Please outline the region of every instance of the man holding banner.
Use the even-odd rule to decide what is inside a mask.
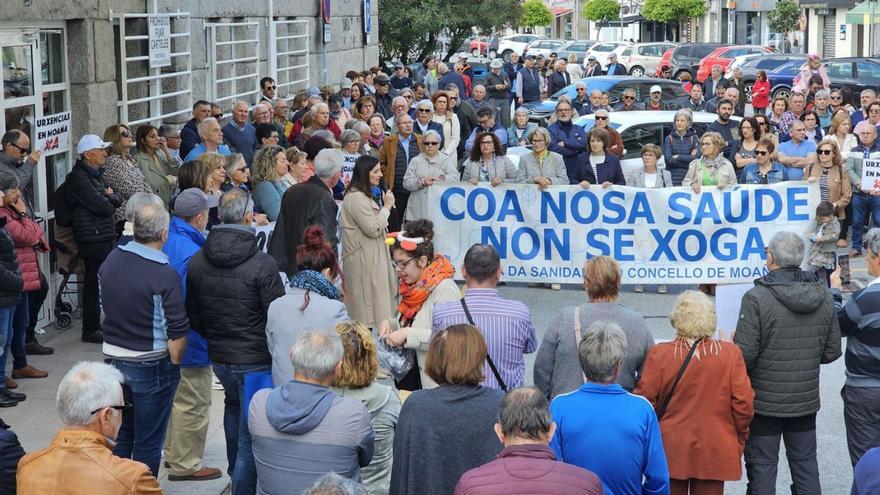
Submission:
[[[877,131],[875,126],[866,120],[857,124],[854,131],[858,138],[860,144],[851,150],[848,167],[849,177],[852,182],[853,195],[852,202],[853,219],[852,230],[852,249],[849,256],[853,257],[862,256],[862,239],[864,226],[869,216],[873,218],[875,225],[880,225],[880,183],[874,184],[875,179],[880,181],[880,145],[877,141]]]

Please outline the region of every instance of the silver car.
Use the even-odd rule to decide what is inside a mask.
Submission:
[[[617,55],[618,61],[626,67],[629,74],[635,76],[642,76],[646,74],[650,75],[654,74],[662,59],[665,52],[670,49],[674,48],[679,44],[668,42],[657,42],[655,43],[640,43],[617,47],[613,52]]]
[[[558,40],[540,39],[530,43],[526,48],[524,55],[541,55],[548,58],[550,54],[556,52],[565,42]]]

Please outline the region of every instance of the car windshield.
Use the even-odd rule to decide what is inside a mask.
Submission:
[[[771,73],[777,75],[795,75],[799,73],[799,69],[802,62],[798,60],[790,61],[772,70]]]
[[[586,92],[588,96],[592,90],[608,91],[616,81],[610,80],[595,80],[595,78],[588,78],[585,82],[587,91]],[[556,100],[561,96],[566,95],[574,99],[577,95],[576,87],[576,83],[572,83],[553,94],[550,98]]]
[[[593,115],[588,115],[580,117],[574,121],[574,125],[577,125],[583,127],[585,131],[588,131],[594,127],[596,123],[595,119]],[[622,125],[614,122],[608,122],[612,129],[618,129]]]

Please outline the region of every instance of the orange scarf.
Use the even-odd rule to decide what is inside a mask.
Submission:
[[[399,280],[399,287],[400,301],[397,309],[401,313],[400,322],[405,326],[409,326],[434,288],[445,279],[450,279],[454,276],[455,270],[449,259],[442,255],[435,255],[434,259],[426,268],[417,282],[412,285],[407,284],[401,276]]]

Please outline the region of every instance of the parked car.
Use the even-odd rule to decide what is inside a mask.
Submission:
[[[630,42],[612,41],[595,43],[587,52],[587,56],[591,55],[596,56],[598,63],[602,66],[603,70],[608,66],[608,56],[617,48],[623,46],[628,46]]]
[[[678,109],[686,102],[689,96],[677,81],[665,80],[648,77],[620,76],[598,76],[581,79],[587,86],[587,94],[594,90],[607,91],[610,96],[610,104],[613,106],[620,102],[623,90],[630,87],[636,91],[638,101],[641,101],[649,96],[651,86],[658,85],[663,89],[662,98],[673,109]],[[547,119],[554,111],[559,96],[566,95],[572,98],[576,98],[576,82],[558,91],[547,100],[522,105],[529,111],[529,119],[544,125]]]
[[[538,39],[547,39],[543,36],[534,34],[516,34],[503,37],[499,42],[497,53],[500,53],[501,58],[506,62],[510,62],[510,54],[514,52],[522,56],[528,44]]]
[[[618,61],[626,67],[629,74],[635,76],[642,76],[648,74],[654,73],[659,66],[663,56],[666,52],[676,47],[677,43],[665,42],[658,42],[654,43],[639,43],[617,47],[613,51],[618,57]]]
[[[625,174],[642,167],[641,148],[647,144],[652,144],[662,147],[665,139],[674,129],[674,111],[638,111],[634,112],[609,112],[609,125],[621,134],[624,150],[621,162],[622,169]],[[698,135],[702,135],[706,130],[709,124],[717,119],[717,114],[706,112],[694,112],[693,117],[693,126]],[[509,147],[506,154],[517,166],[520,157],[529,151],[529,147]],[[577,118],[573,124],[583,127],[585,131],[589,131],[596,123],[593,114]],[[657,167],[665,167],[665,161],[662,156]],[[734,115],[731,119],[738,123],[741,119]]]
[[[720,43],[692,43],[688,44],[683,44],[674,49],[670,59],[670,64],[673,70],[673,76],[676,80],[682,72],[689,72],[693,81],[696,77],[699,67],[700,61],[714,51],[718,47],[727,45]]]
[[[563,45],[556,50],[557,54],[560,59],[567,59],[570,53],[574,53],[577,57],[577,64],[583,64],[586,56],[586,52],[594,45],[599,42],[591,40],[575,40]]]
[[[852,90],[853,98],[857,103],[860,92],[865,89],[876,89],[880,84],[880,60],[874,58],[854,57],[830,59],[824,63],[832,88],[838,88],[847,87]],[[768,73],[768,78],[771,88],[771,95],[774,99],[779,96],[789,97],[793,86],[793,80],[799,73],[799,69],[803,64],[803,60],[792,60],[780,66]]]
[[[753,85],[757,78],[756,74],[758,70],[763,70],[768,73],[774,69],[792,60],[797,60],[802,63],[807,60],[805,55],[795,54],[754,54],[737,57],[731,62],[725,74],[726,79],[732,79],[733,68],[739,68],[742,72],[746,102],[751,104],[752,91]]]
[[[654,72],[654,77],[661,77],[663,68],[672,66],[671,62],[671,58],[675,48],[670,48],[664,53]]]
[[[526,47],[524,54],[535,55],[540,55],[547,57],[552,53],[556,52],[565,42],[561,40],[545,39],[540,39],[532,42]]]
[[[696,80],[701,83],[710,76],[712,67],[716,65],[720,66],[723,72],[735,57],[749,54],[772,53],[772,49],[767,47],[756,45],[735,45],[733,46],[724,46],[716,48],[713,52],[701,60],[697,74]]]
[[[485,56],[489,58],[494,58],[496,57],[499,44],[499,38],[496,36],[492,37],[482,37],[474,39],[470,42],[468,52],[475,57]]]

